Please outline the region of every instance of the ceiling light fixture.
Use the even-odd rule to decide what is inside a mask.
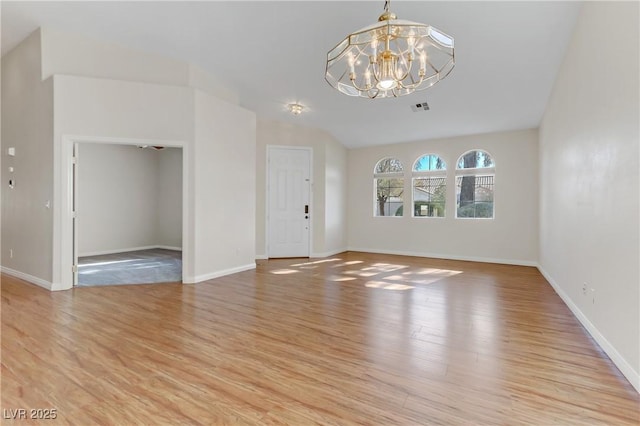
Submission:
[[[289,104],[288,107],[290,112],[295,115],[300,115],[302,112],[304,108],[305,107],[297,103],[292,103],[294,104]]]
[[[333,49],[328,52],[325,78],[330,85],[346,95],[370,98],[379,98],[403,96],[430,87],[447,76],[455,65],[453,38],[428,25],[397,19],[396,15],[390,12],[390,1],[386,1],[383,14],[379,18],[377,23],[361,29],[349,35]]]

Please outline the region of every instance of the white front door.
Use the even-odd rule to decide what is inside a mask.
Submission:
[[[280,257],[309,257],[310,251],[310,186],[311,150],[307,148],[300,149],[290,148],[269,147],[268,152],[268,254],[269,258]]]

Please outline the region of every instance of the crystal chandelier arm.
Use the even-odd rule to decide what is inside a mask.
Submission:
[[[379,76],[379,68],[377,62],[378,61],[375,61],[370,63],[371,68],[373,76],[377,84],[380,81]]]
[[[397,68],[396,70],[396,74],[395,76],[397,80],[400,84],[404,80],[409,76],[411,71],[413,62],[413,58],[411,53],[408,54],[408,59],[405,58],[403,54],[400,55],[401,59],[405,64],[406,71],[403,75],[399,76],[397,74]]]
[[[371,73],[367,70],[365,73],[365,86],[363,87],[359,87],[356,80],[357,80],[355,73],[351,74],[350,75],[350,79],[351,83],[355,89],[361,92],[366,92],[371,90],[372,89],[371,78]],[[367,73],[368,71],[369,72],[369,76],[367,78]]]
[[[374,91],[370,90],[366,92],[367,96],[371,99],[375,99],[380,93],[380,90],[378,89]],[[372,91],[375,94],[371,95]]]
[[[413,86],[419,86],[424,81],[425,77],[424,75],[420,75],[419,78],[420,79],[416,81],[412,73],[411,75],[410,73],[409,78],[411,82],[408,86],[410,87]],[[407,86],[403,84],[403,87],[407,87]]]

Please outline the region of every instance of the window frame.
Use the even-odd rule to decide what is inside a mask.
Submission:
[[[404,208],[405,202],[404,196],[405,186],[405,168],[403,162],[396,157],[386,156],[377,161],[374,166],[373,171],[373,218],[401,218],[405,216]],[[402,201],[400,206],[402,207],[402,215],[379,215],[378,192],[378,179],[399,179],[402,183],[402,196],[401,194]],[[402,171],[380,173],[376,172],[379,164],[385,160],[393,160],[397,161],[402,169]]]
[[[454,193],[455,209],[454,215],[455,219],[468,220],[495,220],[496,216],[496,163],[495,158],[489,151],[482,149],[472,149],[464,152],[459,156],[455,164],[456,164],[454,180],[455,189]],[[458,216],[459,204],[460,203],[458,189],[458,178],[463,176],[486,177],[493,177],[492,208],[492,217],[462,217]],[[486,154],[491,158],[493,166],[488,167],[459,168],[460,161],[463,157],[472,152],[481,152]]]
[[[419,219],[442,219],[446,218],[447,206],[447,188],[448,174],[447,163],[442,156],[434,153],[425,153],[416,158],[411,169],[411,217]],[[444,188],[445,188],[443,204],[443,212],[442,216],[416,215],[415,204],[415,183],[417,179],[430,179],[433,178],[442,178],[444,182]],[[428,156],[435,157],[441,160],[444,167],[445,168],[432,170],[424,170],[418,171],[416,168],[417,163],[423,158]]]

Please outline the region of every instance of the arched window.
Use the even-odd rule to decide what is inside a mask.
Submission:
[[[403,214],[404,170],[402,163],[398,159],[392,158],[384,158],[377,163],[374,169],[374,188],[375,192],[374,211],[374,216],[402,216]]]
[[[494,218],[494,194],[495,164],[493,158],[488,152],[480,150],[473,150],[465,153],[458,159],[456,171],[456,200],[457,204],[456,213],[457,218]]]
[[[438,155],[432,154],[425,154],[416,160],[413,167],[412,187],[413,207],[413,217],[445,217],[446,184],[446,164]]]

